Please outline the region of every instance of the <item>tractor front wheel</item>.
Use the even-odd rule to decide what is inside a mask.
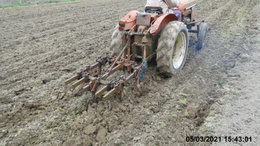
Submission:
[[[171,21],[173,22],[168,23],[162,32],[158,42],[158,45],[156,57],[157,65],[157,69],[160,75],[162,75],[165,77],[170,77],[180,71],[183,67],[185,63],[188,53],[188,46],[189,42],[188,37],[188,31],[185,24],[181,22],[175,21]]]
[[[204,47],[205,43],[205,39],[207,31],[208,27],[207,29],[207,24],[204,22],[202,22],[199,26],[198,33],[197,38],[198,36],[198,42],[196,48],[198,50],[202,49]]]

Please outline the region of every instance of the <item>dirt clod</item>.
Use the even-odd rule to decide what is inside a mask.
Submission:
[[[107,135],[107,130],[106,129],[102,127],[102,128],[99,129],[97,135],[96,139],[99,141],[102,141],[102,143],[105,139],[106,133]]]
[[[95,133],[97,129],[96,126],[95,126],[91,124],[89,125],[88,126],[84,128],[84,133],[88,135],[90,134],[94,134]]]

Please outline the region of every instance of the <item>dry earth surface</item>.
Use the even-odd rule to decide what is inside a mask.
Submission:
[[[252,136],[257,138],[254,139],[255,143],[243,143],[243,145],[256,145],[260,143],[260,108],[259,110],[260,104],[260,64],[260,37],[259,30],[256,30],[257,34],[255,35],[248,34],[247,36],[250,40],[252,45],[249,49],[248,56],[241,60],[234,68],[228,71],[233,76],[230,76],[223,86],[226,94],[218,99],[211,108],[208,116],[205,121],[203,126],[199,129],[206,131],[212,135],[240,136]],[[220,143],[214,143],[214,145],[241,145],[241,143],[227,143],[224,142]],[[258,19],[260,12],[260,5],[259,5],[253,9]],[[256,23],[258,29],[260,25],[260,22],[259,19]],[[249,57],[249,60],[245,59]]]
[[[204,19],[210,27],[206,41],[206,46],[200,51],[195,51],[195,37],[191,36],[189,57],[183,70],[175,76],[169,79],[160,78],[157,74],[154,66],[150,66],[147,74],[142,83],[143,93],[141,94],[132,86],[126,88],[123,99],[119,100],[116,96],[108,101],[101,101],[97,104],[89,102],[91,95],[86,93],[81,93],[64,86],[64,81],[79,71],[87,64],[92,64],[100,54],[109,52],[110,37],[117,20],[131,10],[138,10],[142,11],[145,1],[135,0],[128,1],[120,0],[88,0],[69,3],[47,4],[31,6],[0,9],[0,145],[151,145],[207,145],[211,143],[185,143],[186,135],[201,135],[242,134],[253,137],[253,142],[247,144],[256,145],[259,132],[256,128],[259,120],[259,90],[259,45],[259,32],[257,7],[259,4],[259,0],[198,0],[197,13],[197,19]],[[230,116],[234,122],[229,120]]]
[[[1,0],[0,3],[0,8],[3,7],[9,7],[22,6],[33,5],[38,4],[49,3],[53,3],[64,2],[77,1],[75,0]]]

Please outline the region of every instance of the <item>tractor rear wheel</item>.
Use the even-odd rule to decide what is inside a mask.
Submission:
[[[117,25],[114,29],[114,31],[111,38],[112,40],[110,46],[110,50],[112,51],[112,55],[115,56],[115,55],[119,55],[119,53],[120,53],[123,46],[123,37],[122,32],[119,31],[119,25]]]
[[[188,31],[185,24],[181,22],[175,21],[171,21],[173,22],[168,23],[162,32],[158,42],[157,53],[156,55],[157,67],[159,74],[165,77],[170,77],[180,71],[183,67],[185,63],[188,53],[188,46],[189,42],[188,37]]]

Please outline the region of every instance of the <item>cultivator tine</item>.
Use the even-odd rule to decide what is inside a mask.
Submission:
[[[97,62],[89,67],[91,68],[89,69],[93,69],[96,68],[99,64],[99,62]]]
[[[126,81],[130,80],[133,76],[134,78],[135,72],[133,72],[133,73],[129,75],[126,79]]]
[[[73,82],[79,78],[79,75],[76,75],[72,77],[71,78],[66,80],[65,83],[67,85],[68,85]]]
[[[103,99],[107,100],[118,91],[116,90],[118,89],[114,88],[113,89],[109,91],[109,92],[104,95]]]
[[[114,73],[118,70],[119,70],[119,69],[121,65],[118,65],[112,69],[108,74],[108,76],[112,75]]]
[[[72,86],[74,89],[79,86],[79,85],[84,83],[86,79],[84,76],[83,78],[82,78],[74,83],[73,82]]]
[[[84,91],[88,91],[90,88],[90,84],[83,87],[83,89]]]
[[[103,95],[109,88],[109,85],[104,86],[102,89],[101,89],[95,93],[95,97],[99,97]]]

